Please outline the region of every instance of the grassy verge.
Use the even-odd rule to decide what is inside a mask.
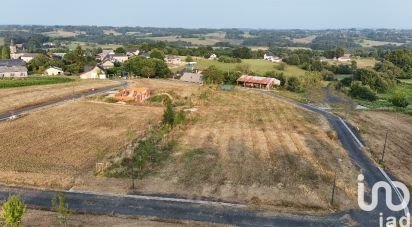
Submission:
[[[73,79],[64,77],[47,77],[43,76],[45,77],[30,77],[19,79],[4,79],[0,80],[0,89],[3,88],[8,88],[23,87],[27,86],[44,85],[55,84],[72,82],[76,80]]]

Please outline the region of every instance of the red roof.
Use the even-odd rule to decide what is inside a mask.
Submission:
[[[242,75],[237,81],[237,82],[248,83],[258,84],[262,84],[266,85],[275,83],[276,79],[272,78],[262,77],[254,76]]]

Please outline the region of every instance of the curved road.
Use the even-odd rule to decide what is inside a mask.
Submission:
[[[379,226],[379,213],[382,213],[384,217],[393,216],[399,217],[403,216],[404,212],[393,212],[386,209],[384,192],[380,190],[378,207],[373,212],[365,212],[358,210],[353,210],[322,216],[312,216],[262,213],[238,204],[233,204],[159,197],[139,196],[128,195],[128,196],[105,194],[96,194],[84,192],[63,192],[70,203],[71,208],[78,212],[109,215],[114,214],[136,216],[150,216],[165,219],[189,220],[225,224],[230,224],[242,226],[343,226],[351,223],[350,218],[363,226]],[[270,92],[259,91],[263,94],[320,114],[326,118],[335,130],[341,142],[354,163],[365,176],[365,180],[369,186],[379,181],[391,182],[390,178],[395,179],[390,175],[386,175],[384,171],[375,165],[362,150],[363,146],[359,136],[352,130],[351,126],[340,118],[326,111],[310,105],[298,103],[276,95]],[[56,191],[0,186],[0,201],[6,199],[9,193],[21,195],[27,204],[31,206],[50,210],[51,200]],[[65,100],[32,107],[29,111],[34,109],[56,104]],[[393,201],[397,204],[401,200],[397,194],[393,193]]]

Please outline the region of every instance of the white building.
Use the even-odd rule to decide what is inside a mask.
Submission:
[[[182,61],[179,56],[171,55],[169,55],[165,57],[164,61],[168,64],[178,65],[182,64]]]
[[[209,60],[216,60],[217,59],[217,55],[216,54],[212,54],[211,56],[210,54]]]
[[[126,62],[129,58],[127,55],[121,54],[114,54],[116,55],[112,55],[111,58],[112,62],[117,62],[122,63]]]
[[[140,51],[136,48],[130,48],[132,49],[128,49],[126,55],[130,57],[134,56],[138,56],[140,53]]]
[[[108,60],[104,61],[101,65],[104,69],[110,69],[114,68],[114,63]]]
[[[284,60],[283,59],[277,56],[275,56],[271,54],[265,54],[264,56],[264,60],[265,60],[276,63],[280,63]]]
[[[337,59],[337,61],[342,62],[350,62],[352,61],[352,57],[351,54],[345,54],[345,55]]]
[[[50,76],[63,75],[64,73],[64,72],[61,68],[55,67],[49,67],[45,72],[46,75]]]
[[[106,79],[106,74],[104,70],[97,66],[96,65],[93,69],[87,72],[82,73],[80,76],[81,79],[99,79],[103,80]]]
[[[0,78],[19,78],[28,77],[27,68],[24,66],[0,66]]]

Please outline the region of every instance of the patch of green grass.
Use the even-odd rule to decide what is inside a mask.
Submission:
[[[412,79],[403,79],[399,81],[402,81],[400,82],[404,84],[408,84],[412,85]]]
[[[359,100],[359,103],[364,106],[365,106],[370,109],[377,110],[393,111],[406,113],[412,115],[412,85],[410,84],[400,84],[402,85],[398,85],[393,89],[389,92],[384,94],[378,94],[378,100],[371,102],[369,101]],[[406,95],[409,103],[409,106],[405,108],[395,108],[391,102],[390,100],[395,93],[402,93]]]
[[[268,61],[264,61],[263,59],[246,59],[242,60],[242,63],[224,63],[217,61],[210,60],[202,58],[195,58],[194,60],[198,63],[197,66],[200,70],[204,70],[213,65],[214,65],[221,70],[225,72],[236,70],[235,69],[238,64],[245,64],[250,65],[251,70],[259,75],[263,75],[267,72],[271,71],[282,72],[287,76],[302,76],[307,72],[295,66],[287,65],[285,70],[281,71],[277,69],[278,63],[272,63]]]
[[[42,77],[31,77],[15,79],[1,79],[0,82],[0,89],[3,88],[9,88],[22,87],[29,86],[42,85],[55,84],[71,82],[75,81],[74,79],[63,77],[50,77],[44,76]]]
[[[0,46],[3,46],[5,42],[4,37],[0,37]]]

